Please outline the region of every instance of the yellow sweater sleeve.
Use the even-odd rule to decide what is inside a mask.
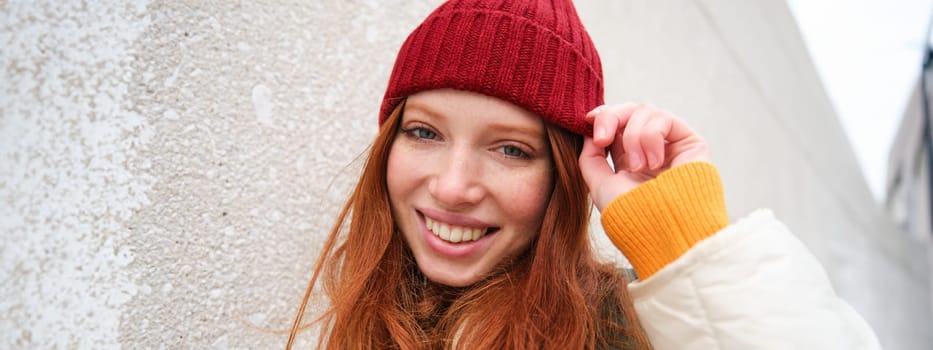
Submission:
[[[645,279],[682,255],[696,243],[714,234],[729,224],[721,182],[715,166],[705,162],[695,162],[678,166],[664,172],[655,179],[645,182],[629,192],[614,199],[603,211],[601,221],[608,237],[632,264],[640,279]]]

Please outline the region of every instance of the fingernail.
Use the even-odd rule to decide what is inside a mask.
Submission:
[[[653,153],[647,152],[646,154],[648,163],[648,167],[653,170],[654,168],[655,170],[658,166],[657,162],[658,164],[657,158]]]
[[[601,111],[602,107],[603,106],[599,106],[592,110],[587,113],[586,114],[584,119],[587,121],[592,123],[593,119],[594,119],[596,114],[597,114]]]
[[[640,157],[637,154],[633,153],[629,156],[630,160],[629,162],[630,170],[634,171],[639,169],[642,165]]]
[[[605,128],[600,126],[601,127],[596,127],[596,129],[594,133],[594,136],[599,138],[602,139],[606,138],[608,136]]]

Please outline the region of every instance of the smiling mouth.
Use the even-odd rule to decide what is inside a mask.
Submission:
[[[475,241],[498,229],[496,228],[476,228],[453,225],[445,223],[423,216],[425,221],[426,226],[434,235],[447,242],[456,243],[470,242]]]

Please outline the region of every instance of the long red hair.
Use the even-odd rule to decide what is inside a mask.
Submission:
[[[593,254],[587,232],[591,204],[577,161],[582,145],[582,137],[552,125],[546,126],[554,167],[554,184],[539,235],[526,253],[502,264],[495,273],[469,287],[455,288],[437,285],[423,276],[394,224],[385,177],[388,155],[401,123],[404,102],[383,123],[371,148],[359,182],[338,216],[320,255],[293,325],[286,348],[290,349],[301,323],[308,300],[319,278],[330,301],[329,309],[318,319],[322,330],[318,348],[334,349],[595,349],[599,348],[650,349],[636,318],[626,287],[626,278],[616,267],[598,262]]]

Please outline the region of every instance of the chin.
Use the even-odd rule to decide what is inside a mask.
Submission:
[[[431,281],[441,285],[458,288],[471,286],[482,279],[478,276],[471,274],[458,275],[449,271],[434,271],[423,269],[419,264],[419,270]]]

